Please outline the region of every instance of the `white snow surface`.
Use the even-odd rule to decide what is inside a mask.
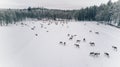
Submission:
[[[4,26],[0,27],[0,67],[120,67],[120,49],[119,51],[120,45],[120,29],[115,28],[110,26],[101,24],[97,25],[97,22],[74,22],[62,23],[64,21],[23,21],[24,24],[26,24],[26,25],[22,25],[19,23],[15,25]],[[100,53],[100,55],[96,57],[97,56],[90,56],[90,52],[96,52]],[[76,42],[76,40],[81,40],[80,44],[79,42],[80,47],[78,48],[74,45]],[[73,40],[69,40],[69,38],[68,34],[74,35],[78,35],[74,37],[73,36]],[[90,46],[89,42],[94,42],[95,44],[95,46]],[[66,45],[59,44],[60,41],[65,42],[66,42]],[[105,56],[104,52],[105,52],[109,53],[109,57]],[[117,47],[117,51],[112,48],[112,46],[116,46]],[[86,42],[83,41],[83,38],[87,39],[86,40]],[[30,29],[34,27],[35,26],[34,30],[32,30]],[[95,32],[99,32],[99,34],[95,34]],[[88,32],[91,30],[93,32]],[[58,25],[54,24],[57,23],[58,23]],[[43,25],[43,28],[40,27]],[[37,34],[38,34],[38,36],[34,35]],[[50,25],[47,24],[51,23],[50,24]]]

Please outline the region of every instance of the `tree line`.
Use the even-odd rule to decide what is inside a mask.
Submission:
[[[10,23],[13,24],[19,21],[25,20],[27,18],[36,19],[40,20],[44,18],[56,20],[57,19],[66,19],[70,20],[72,19],[80,21],[97,21],[109,24],[114,24],[112,25],[120,26],[120,0],[116,2],[112,3],[114,2],[111,2],[111,0],[108,0],[110,1],[106,4],[101,4],[100,6],[96,6],[96,5],[80,9],[81,10],[63,10],[55,9],[39,8],[35,8],[29,7],[26,9],[0,9],[0,24],[2,25],[6,25]]]

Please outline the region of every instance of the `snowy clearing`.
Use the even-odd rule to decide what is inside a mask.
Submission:
[[[72,22],[44,21],[24,21],[23,23],[19,23],[19,24],[0,27],[0,67],[120,67],[119,61],[120,63],[120,49],[119,51],[120,45],[120,29],[115,28],[107,25],[97,24],[97,22]]]

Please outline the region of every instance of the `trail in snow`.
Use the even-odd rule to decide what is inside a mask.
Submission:
[[[119,61],[120,63],[120,50],[119,52],[120,44],[120,30],[116,28],[101,24],[98,25],[97,22],[73,22],[55,21],[24,21],[23,23],[19,23],[15,25],[11,25],[6,27],[0,27],[0,66],[3,67],[118,67],[120,66]],[[111,47],[113,46],[117,48],[115,48]]]

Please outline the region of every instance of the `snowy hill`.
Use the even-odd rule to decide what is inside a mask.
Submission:
[[[0,67],[120,67],[120,63],[119,65],[120,59],[120,49],[119,51],[120,45],[120,29],[115,28],[107,25],[98,24],[97,22],[73,22],[53,21],[24,21],[23,23],[19,23],[15,25],[10,25],[6,27],[0,27]]]

